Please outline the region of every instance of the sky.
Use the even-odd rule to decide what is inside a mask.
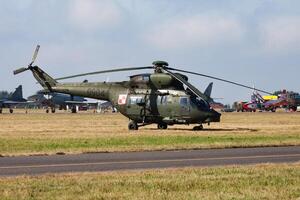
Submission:
[[[53,77],[60,77],[75,74],[121,67],[150,66],[154,60],[165,60],[173,67],[224,78],[271,92],[284,89],[300,92],[300,1],[293,0],[179,0],[45,0],[0,0],[0,90],[13,91],[19,84],[23,84],[24,96],[26,97],[41,89],[30,72],[24,73],[14,76],[12,71],[17,68],[26,66],[30,63],[36,44],[42,45],[36,63]],[[249,100],[252,91],[244,88],[213,80],[214,84],[212,97],[223,98],[221,102],[228,104],[238,100]],[[128,76],[134,73],[142,73],[142,71],[100,75],[71,79],[72,82],[87,79],[91,81],[113,81],[128,80]],[[199,89],[203,91],[212,80],[202,77],[190,75],[188,80]]]

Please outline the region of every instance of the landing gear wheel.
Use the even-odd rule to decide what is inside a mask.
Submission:
[[[128,125],[128,129],[131,130],[138,130],[138,126],[136,122],[132,121],[130,121]]]
[[[203,125],[201,123],[201,125],[193,127],[193,130],[196,131],[203,130]]]
[[[167,129],[168,125],[165,123],[159,123],[157,126],[158,129]]]
[[[13,109],[11,107],[9,110],[10,113],[13,113]]]
[[[71,110],[72,113],[77,113],[77,111],[76,106],[73,106]]]
[[[2,107],[0,110],[0,113],[2,113]]]
[[[46,113],[49,113],[49,109],[46,109]]]
[[[55,108],[51,108],[51,112],[54,113],[55,113],[56,109],[55,111]]]

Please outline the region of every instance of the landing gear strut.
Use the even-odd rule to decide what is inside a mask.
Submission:
[[[72,106],[71,111],[71,113],[77,113],[77,111],[76,106]]]
[[[138,124],[134,121],[130,121],[128,125],[128,129],[131,130],[138,130]]]
[[[55,113],[56,109],[55,111],[55,107],[53,107],[52,109],[51,107],[51,112],[54,113]]]
[[[194,131],[203,130],[203,125],[201,123],[201,125],[193,127],[193,129]]]

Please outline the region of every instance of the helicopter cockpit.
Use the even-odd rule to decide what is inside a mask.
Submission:
[[[197,107],[199,110],[204,111],[211,110],[208,108],[210,108],[209,104],[205,101],[204,100],[199,98],[200,97],[192,96],[190,97],[191,105],[192,106]]]

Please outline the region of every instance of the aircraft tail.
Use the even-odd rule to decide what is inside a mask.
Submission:
[[[204,93],[207,97],[211,98],[211,94],[213,85],[213,82],[209,83],[209,84],[205,90]]]
[[[33,55],[32,60],[28,66],[29,67],[23,67],[18,69],[13,72],[14,74],[15,75],[23,72],[28,70],[32,71],[33,75],[35,78],[41,85],[44,89],[48,89],[51,93],[52,89],[52,87],[56,86],[57,82],[57,81],[50,76],[40,68],[37,66],[33,66],[33,64],[35,61],[37,57],[40,47],[40,45],[37,45]]]
[[[13,93],[11,94],[9,99],[15,101],[19,101],[24,100],[23,97],[22,85],[19,85]]]
[[[33,67],[29,69],[32,71],[33,75],[35,78],[40,84],[44,89],[48,89],[51,93],[52,89],[52,87],[56,86],[57,82],[57,81],[45,72],[40,68],[36,66]]]
[[[40,68],[37,66],[30,66],[26,68],[21,68],[14,71],[14,73],[15,75],[23,72],[28,70],[32,71],[33,75],[35,78],[43,88],[49,90],[50,92],[52,91],[52,87],[56,86],[56,85],[58,82],[53,78],[45,72]]]

